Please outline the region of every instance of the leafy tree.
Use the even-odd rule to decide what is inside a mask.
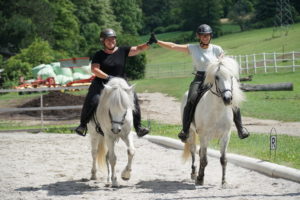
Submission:
[[[133,35],[137,35],[142,26],[142,11],[137,2],[137,0],[111,0],[111,5],[117,20],[118,21],[120,22],[124,33],[132,34]]]
[[[221,32],[220,27],[220,18],[222,15],[222,5],[220,0],[209,0],[211,1],[203,0],[182,0],[181,4],[182,10],[182,17],[184,20],[184,27],[183,25],[184,30],[196,30],[197,27],[201,24],[206,24],[210,25],[213,29],[214,33],[214,36],[218,36]]]
[[[35,39],[35,40],[28,48],[24,49],[21,50],[21,53],[14,56],[7,60],[7,62],[4,66],[4,76],[5,82],[13,82],[17,83],[20,77],[23,76],[27,79],[32,78],[32,74],[31,71],[32,67],[36,66],[42,63],[49,63],[54,61],[56,59],[52,56],[54,55],[53,49],[50,46],[48,42],[41,39]]]
[[[253,14],[254,9],[252,3],[248,0],[238,0],[234,5],[232,9],[229,13],[229,18],[234,22],[240,26],[242,32],[243,31],[249,26],[249,24],[250,20]]]
[[[70,56],[74,56],[78,55],[79,51],[79,46],[80,42],[83,38],[80,35],[79,28],[79,24],[78,20],[74,14],[75,10],[75,6],[74,5],[71,1],[67,0],[51,0],[51,3],[54,8],[55,12],[55,19],[53,25],[53,31],[54,41],[52,42],[53,48],[64,54],[66,54]]]
[[[180,17],[181,7],[180,9],[180,4],[182,0],[163,0],[165,1],[157,0],[142,0],[142,6],[144,23],[143,27],[141,31],[142,34],[146,34],[153,31],[157,32],[162,32],[178,30],[181,28],[182,20]]]
[[[78,0],[72,0],[72,1],[76,8],[74,12],[77,17],[79,21],[80,29],[80,34],[83,38],[83,40],[80,40],[80,45],[81,55],[89,55],[95,49],[99,48],[99,34],[102,29],[107,28],[113,28],[116,32],[121,33],[122,29],[120,22],[117,22],[115,17],[109,0],[84,0],[86,1]]]
[[[48,0],[23,0],[5,1],[1,0],[0,3],[1,12],[0,10],[0,21],[1,25],[0,32],[0,42],[1,48],[7,51],[17,53],[21,48],[25,48],[32,43],[35,37],[38,36],[46,40],[51,40],[52,36],[52,22],[54,18],[53,10]]]

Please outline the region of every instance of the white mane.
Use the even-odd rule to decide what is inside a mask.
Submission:
[[[211,63],[208,67],[206,74],[205,84],[214,84],[215,82],[215,75],[219,69],[219,72],[228,76],[233,77],[232,79],[233,83],[233,89],[232,87],[233,97],[232,104],[234,107],[238,107],[241,102],[245,100],[245,97],[241,89],[240,90],[240,85],[238,81],[239,77],[239,64],[233,59],[229,57],[224,57],[215,62]]]

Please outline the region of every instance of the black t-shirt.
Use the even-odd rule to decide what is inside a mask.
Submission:
[[[120,77],[124,77],[125,75],[125,68],[126,60],[130,51],[131,47],[125,46],[127,47],[118,47],[118,50],[112,54],[108,54],[103,51],[104,50],[97,51],[92,59],[92,64],[96,63],[99,64],[100,64],[100,69],[104,72],[109,75]]]

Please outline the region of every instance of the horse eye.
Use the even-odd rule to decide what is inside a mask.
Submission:
[[[218,82],[219,78],[217,75],[215,78]]]

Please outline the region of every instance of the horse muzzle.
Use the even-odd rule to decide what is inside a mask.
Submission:
[[[115,134],[119,134],[121,131],[121,127],[114,127],[110,130]]]
[[[222,99],[225,105],[228,106],[226,105],[231,105],[232,101],[232,95],[230,91],[225,92],[222,96]]]

